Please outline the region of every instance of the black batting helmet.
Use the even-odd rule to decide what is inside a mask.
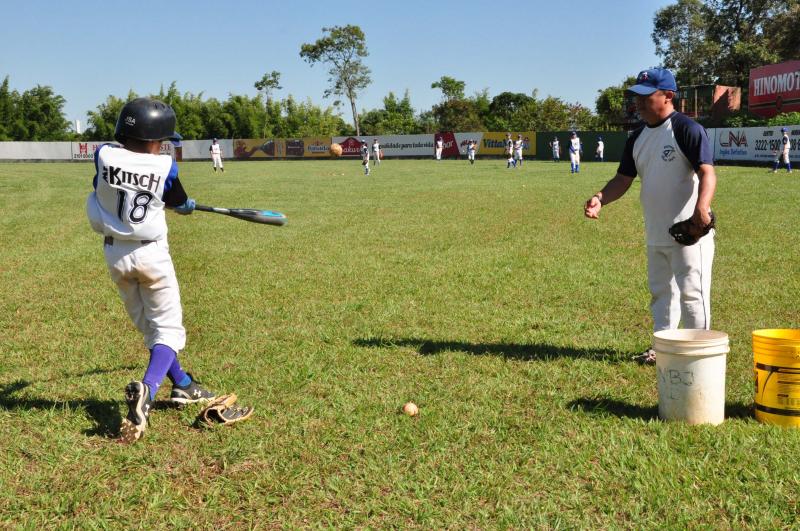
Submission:
[[[131,138],[146,141],[159,141],[166,140],[179,141],[182,137],[175,131],[176,121],[176,114],[170,106],[158,100],[147,98],[137,98],[125,104],[120,113],[116,126],[114,137],[118,142],[124,142],[126,138]]]

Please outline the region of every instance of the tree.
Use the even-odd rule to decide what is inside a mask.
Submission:
[[[651,36],[656,46],[656,54],[664,58],[664,66],[674,70],[679,85],[693,85],[713,82],[713,58],[718,55],[718,44],[708,39],[710,21],[713,17],[713,11],[699,0],[679,0],[676,4],[660,9],[654,17],[654,28]]]
[[[137,97],[135,93],[129,92],[127,100],[123,100],[110,94],[104,103],[98,105],[95,111],[88,111],[88,126],[83,135],[84,139],[106,141],[113,140],[117,119],[125,103]]]
[[[431,84],[431,88],[441,88],[443,95],[443,101],[447,102],[455,100],[460,100],[464,99],[465,82],[457,80],[448,76],[442,76],[439,81],[437,81]]]
[[[7,75],[0,86],[0,141],[6,141],[13,140],[11,136],[11,124],[17,120],[17,114],[16,110],[19,94],[15,91],[11,91],[9,85],[11,84]]]
[[[268,131],[270,124],[270,119],[275,117],[271,110],[272,99],[271,95],[273,91],[282,89],[280,82],[280,78],[281,74],[277,71],[273,71],[268,74],[265,73],[260,80],[255,82],[254,86],[258,91],[263,93],[265,98],[265,106],[266,116],[262,138],[268,138]]]
[[[764,32],[767,39],[770,43],[770,46],[783,61],[788,60],[796,60],[800,59],[800,33],[797,29],[800,25],[800,0],[791,0],[791,5],[786,13],[780,16],[771,19],[765,22]]]
[[[536,102],[534,98],[522,93],[503,92],[499,94],[492,99],[489,107],[490,117],[490,123],[487,124],[490,130],[497,131],[524,130],[528,128],[524,125],[531,117],[531,112],[524,112],[531,109],[531,104]]]
[[[384,109],[376,109],[366,112],[362,112],[361,121],[365,135],[406,134],[412,134],[417,132],[418,128],[408,91],[406,91],[402,99],[398,100],[394,93],[390,92],[383,100]]]
[[[362,59],[368,56],[364,34],[359,26],[348,25],[343,27],[337,26],[321,29],[326,35],[312,44],[305,44],[301,46],[300,56],[307,62],[312,65],[320,62],[329,64],[330,85],[323,95],[327,98],[331,95],[339,95],[346,96],[350,103],[356,135],[361,135],[358,114],[356,108],[356,100],[357,94],[371,83],[370,70],[363,64]]]
[[[609,129],[618,127],[625,122],[624,95],[625,89],[635,84],[636,78],[631,76],[626,79],[622,84],[612,86],[598,90],[599,94],[595,103],[595,110],[597,114],[597,125],[599,129]]]
[[[39,85],[22,93],[18,101],[18,119],[14,126],[19,134],[24,131],[24,136],[17,135],[16,140],[43,141],[51,141],[64,140],[69,137],[69,121],[64,117],[63,108],[66,100],[62,96],[55,94],[52,87]]]

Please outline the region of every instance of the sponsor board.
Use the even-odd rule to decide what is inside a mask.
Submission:
[[[244,160],[264,158],[280,158],[285,156],[286,150],[284,139],[233,139],[233,154],[235,158]]]
[[[372,142],[377,138],[384,157],[434,157],[434,134],[423,134],[421,135],[394,135],[364,136],[363,139],[371,149]],[[360,157],[360,140],[356,137],[333,137],[332,141],[343,146],[343,156]]]
[[[210,148],[212,144],[212,139],[204,139],[200,140],[183,140],[181,143],[181,160],[211,160]],[[233,156],[233,141],[230,139],[218,139],[218,143],[223,161]]]
[[[743,128],[717,128],[713,130],[714,146],[714,159],[719,160],[767,161],[773,161],[783,148],[781,126],[763,128],[759,127]],[[795,160],[800,154],[800,126],[787,126],[791,145],[790,158]],[[712,137],[712,130],[709,130],[709,137]]]
[[[800,59],[777,64],[763,66],[751,70],[749,80],[748,108],[751,113],[766,117],[771,117],[781,113],[800,111]]]
[[[482,142],[479,147],[479,152],[486,155],[505,155],[505,142],[507,137],[507,133],[493,132],[487,132],[483,134]],[[536,152],[536,136],[535,132],[529,131],[511,131],[511,141],[517,140],[517,135],[522,135],[523,143],[523,156],[535,156]]]
[[[319,157],[329,157],[330,155],[329,151],[331,142],[330,137],[307,137],[302,139],[304,144],[304,157],[310,157],[314,158]]]

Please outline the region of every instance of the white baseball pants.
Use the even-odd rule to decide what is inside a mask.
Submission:
[[[648,265],[648,282],[651,295],[651,303],[650,307],[655,331],[679,328],[679,324],[688,329],[710,329],[711,315],[711,301],[710,297],[712,269],[715,245],[714,240],[714,230],[693,246],[673,245],[647,247]]]
[[[139,241],[114,240],[112,245],[104,244],[104,254],[112,280],[116,283],[120,295],[127,311],[134,324],[144,336],[144,341],[148,349],[157,344],[163,344],[178,352],[185,347],[186,335],[182,322],[182,309],[177,279],[166,239],[144,244]]]
[[[223,167],[221,155],[217,154],[212,154],[212,160],[214,169],[215,168],[221,168]]]

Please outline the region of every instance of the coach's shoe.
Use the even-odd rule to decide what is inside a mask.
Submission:
[[[648,348],[646,351],[639,355],[633,357],[632,359],[638,363],[645,365],[654,365],[656,362],[656,353],[653,348]]]
[[[189,375],[192,381],[185,387],[174,385],[172,389],[169,401],[174,404],[183,405],[194,403],[210,401],[216,397],[215,393],[205,389],[198,384],[190,374]]]
[[[134,381],[125,386],[125,399],[129,409],[128,415],[123,419],[120,430],[120,442],[127,443],[132,443],[140,439],[143,435],[148,423],[150,413],[153,407],[154,401],[150,399],[150,389],[148,385],[139,381]]]

